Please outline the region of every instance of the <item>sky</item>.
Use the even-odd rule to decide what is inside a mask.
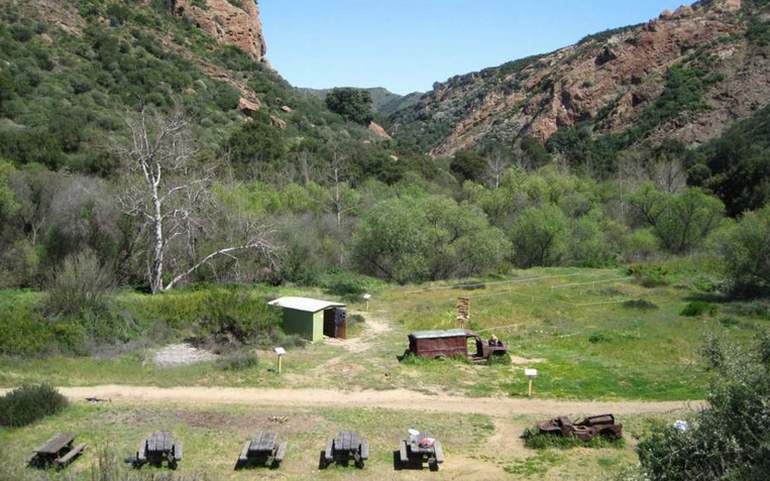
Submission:
[[[384,87],[398,94],[430,90],[434,82],[446,80],[455,75],[475,71],[529,55],[548,52],[575,43],[586,35],[608,29],[647,21],[666,9],[675,10],[684,0],[349,0],[258,0],[268,49],[267,58],[283,77],[297,87],[328,88],[342,86],[365,87]]]

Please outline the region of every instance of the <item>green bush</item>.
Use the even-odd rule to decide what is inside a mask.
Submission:
[[[55,414],[64,409],[68,404],[66,398],[48,384],[33,386],[23,386],[12,391],[0,398],[0,426],[11,427],[25,426],[45,417]]]
[[[623,303],[623,307],[644,310],[651,310],[658,309],[657,305],[649,301],[642,299],[635,300],[628,300]]]
[[[509,353],[505,353],[501,355],[493,355],[489,357],[488,362],[489,365],[495,365],[510,366],[512,362],[511,357]]]
[[[610,342],[611,338],[607,335],[601,332],[595,332],[590,334],[588,338],[589,343],[593,344],[606,343]]]
[[[650,481],[728,480],[745,481],[765,480],[770,469],[770,418],[767,407],[770,403],[770,333],[766,332],[753,347],[748,349],[711,339],[706,349],[709,366],[715,374],[704,408],[693,415],[687,430],[680,431],[670,426],[659,426],[637,446],[642,472]]]
[[[66,258],[61,268],[54,272],[53,278],[48,287],[48,298],[46,302],[46,308],[49,313],[57,315],[80,317],[87,313],[97,313],[104,312],[107,308],[107,302],[114,283],[111,273],[92,252],[82,252]]]
[[[680,313],[680,315],[684,316],[693,317],[697,317],[706,314],[713,316],[717,313],[717,307],[708,302],[702,301],[693,301],[688,304]]]
[[[528,448],[537,450],[550,449],[594,448],[596,449],[615,448],[621,448],[625,447],[625,441],[623,438],[607,437],[598,435],[587,441],[582,441],[575,437],[564,437],[556,435],[541,433],[537,427],[526,429],[521,437],[524,441],[524,445]]]
[[[239,371],[253,368],[258,366],[258,355],[254,352],[245,350],[241,350],[221,356],[216,362],[216,365],[219,369],[227,371]]]
[[[235,288],[225,289],[220,288],[206,291],[202,308],[195,326],[197,336],[201,338],[213,338],[221,342],[249,344],[270,342],[272,336],[280,322],[280,309],[267,305],[263,296],[252,296],[249,292],[241,291]]]
[[[651,288],[656,287],[669,285],[670,283],[668,278],[669,274],[668,270],[659,265],[653,264],[633,264],[627,268],[627,274],[634,277],[645,287]]]
[[[330,294],[342,297],[350,301],[360,300],[362,295],[368,291],[368,282],[366,278],[362,276],[353,273],[340,271],[324,276],[321,281],[321,286]]]

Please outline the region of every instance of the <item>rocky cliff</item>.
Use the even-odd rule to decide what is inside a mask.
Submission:
[[[263,61],[266,54],[266,43],[263,35],[257,0],[171,0],[171,8],[175,15],[185,16],[216,39],[218,43],[234,45],[240,48],[256,60]]]
[[[736,120],[749,115],[770,102],[770,42],[761,41],[763,32],[770,32],[770,15],[767,2],[752,0],[713,0],[662,12],[659,17],[644,24],[618,29],[587,37],[577,44],[551,53],[520,60],[439,83],[412,108],[397,112],[392,119],[391,134],[415,137],[425,150],[437,155],[451,154],[459,149],[480,146],[487,142],[515,142],[529,135],[544,142],[560,129],[581,126],[589,127],[593,135],[623,132],[641,121],[646,127],[633,141],[673,138],[689,145],[698,144],[721,134]]]

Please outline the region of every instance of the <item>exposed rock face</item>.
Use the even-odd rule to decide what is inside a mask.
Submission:
[[[386,140],[390,140],[391,137],[384,128],[375,122],[371,121],[368,127],[369,131],[370,131],[375,135],[380,138]]]
[[[493,142],[509,144],[529,135],[545,141],[561,128],[592,123],[594,134],[619,132],[633,125],[664,91],[667,69],[678,64],[701,69],[716,78],[702,95],[707,108],[683,112],[677,118],[669,119],[646,135],[652,141],[673,137],[689,145],[700,143],[722,134],[734,120],[747,116],[770,102],[770,48],[747,43],[746,32],[751,15],[742,9],[740,0],[705,0],[661,15],[647,24],[620,30],[611,35],[597,35],[556,52],[453,78],[438,84],[414,106],[394,114],[391,134],[426,132],[433,141],[426,147],[434,155],[451,154],[458,150]]]
[[[241,112],[247,116],[251,116],[261,108],[259,101],[255,99],[254,101],[249,100],[245,98],[240,98],[238,107]]]
[[[221,44],[235,45],[245,51],[256,60],[263,61],[266,54],[266,43],[263,35],[257,0],[240,0],[240,8],[227,0],[205,0],[205,9],[194,4],[193,0],[171,0],[171,8],[176,15],[187,16]]]

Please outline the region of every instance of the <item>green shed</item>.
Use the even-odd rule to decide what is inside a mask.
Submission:
[[[324,325],[325,319],[334,318],[334,312],[346,306],[344,304],[322,300],[299,297],[283,297],[269,302],[270,305],[282,308],[283,312],[283,330],[288,334],[296,334],[307,340],[314,342],[322,340],[324,335]]]

